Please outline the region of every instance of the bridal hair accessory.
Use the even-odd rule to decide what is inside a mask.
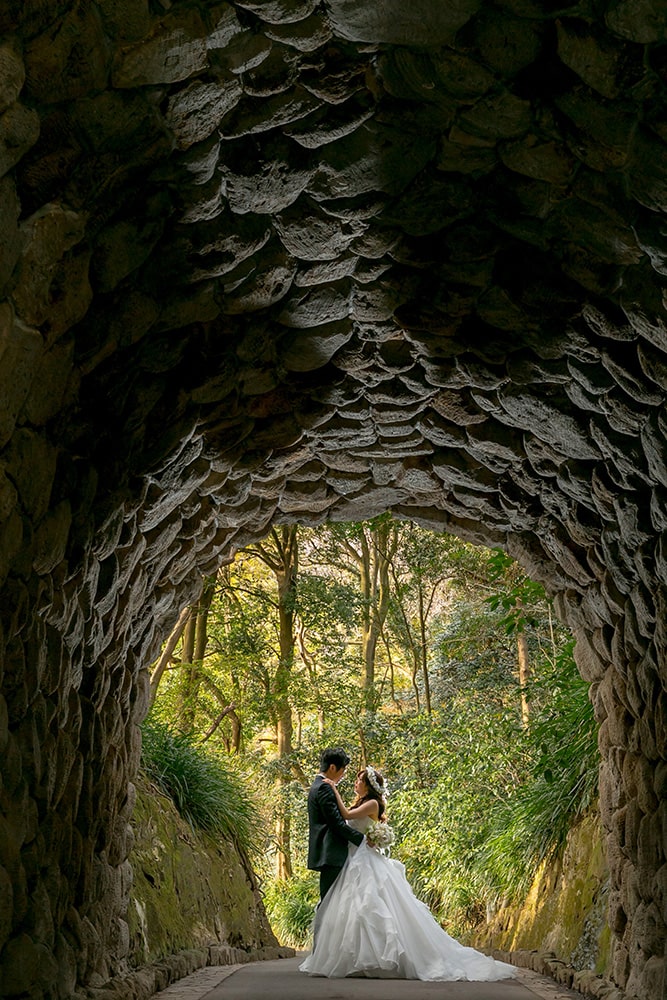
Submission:
[[[368,783],[380,796],[388,797],[389,793],[386,783],[383,787],[378,781],[375,770],[369,765],[367,765],[365,771]]]

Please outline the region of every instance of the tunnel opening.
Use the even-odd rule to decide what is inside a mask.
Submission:
[[[148,717],[149,746],[191,741],[193,752],[209,753],[223,768],[236,760],[252,774],[245,789],[274,789],[255,810],[264,817],[266,846],[255,854],[282,943],[305,948],[310,925],[305,902],[315,890],[305,871],[305,793],[322,746],[347,745],[355,771],[368,763],[379,766],[392,788],[390,811],[397,823],[399,856],[450,933],[471,933],[505,897],[505,905],[526,889],[542,861],[562,850],[568,829],[586,818],[597,797],[597,732],[588,691],[571,656],[572,638],[555,620],[542,590],[505,556],[383,516],[362,524],[278,525],[205,580],[200,599],[182,614],[151,672],[151,710]],[[485,883],[486,893],[476,899],[470,887]],[[298,925],[289,916],[289,899],[294,899]],[[517,750],[512,763],[505,759],[510,745]],[[176,798],[181,797],[176,759]],[[523,827],[523,847],[515,838]]]

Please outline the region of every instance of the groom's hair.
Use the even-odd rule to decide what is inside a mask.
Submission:
[[[320,757],[320,768],[321,772],[325,772],[333,764],[338,770],[348,766],[350,762],[350,758],[343,748],[338,747],[336,748],[328,748],[323,751]]]

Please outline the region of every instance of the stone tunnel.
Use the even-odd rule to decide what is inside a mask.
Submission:
[[[363,519],[384,512],[506,551],[546,587],[577,640],[576,657],[600,720],[601,809],[612,881],[610,904],[615,983],[631,998],[664,997],[667,884],[667,12],[657,0],[1,0],[0,34],[0,995],[61,1000],[122,974],[127,965],[130,821],[149,666],[182,607],[229,554],[276,523]]]

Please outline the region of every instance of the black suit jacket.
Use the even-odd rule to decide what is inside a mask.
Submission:
[[[342,867],[348,855],[348,841],[357,845],[363,843],[364,835],[360,832],[347,825],[340,812],[333,789],[323,782],[322,776],[318,775],[311,786],[308,797],[309,836],[308,860],[307,865],[309,869],[320,870],[325,866]]]

